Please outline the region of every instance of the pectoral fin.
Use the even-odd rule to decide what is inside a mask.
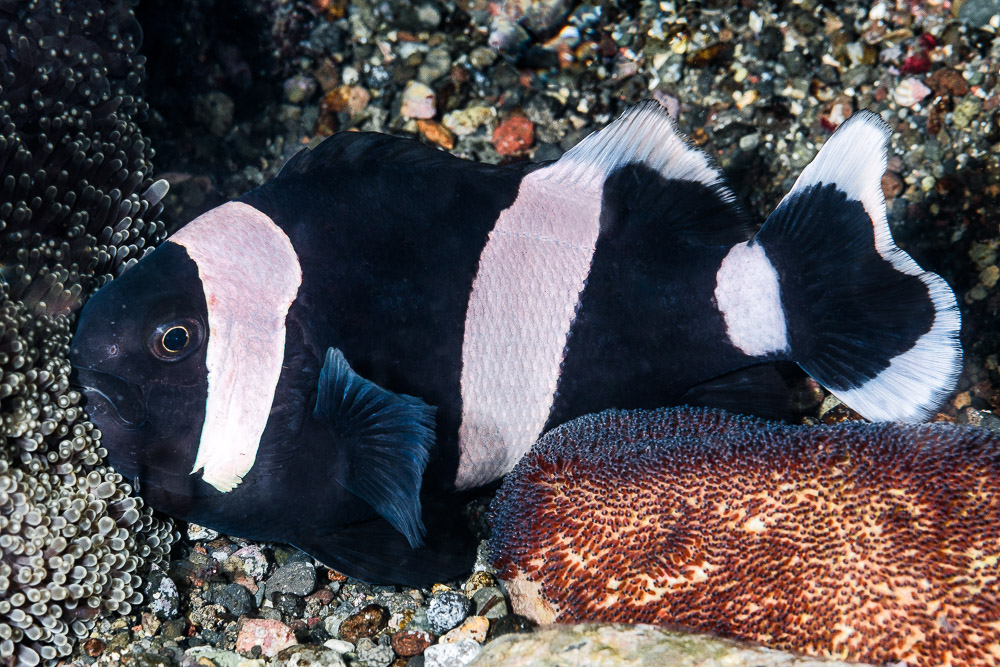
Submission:
[[[420,495],[422,478],[434,440],[434,408],[415,397],[393,393],[362,377],[353,371],[340,351],[331,347],[327,352],[320,376],[314,418],[326,424],[344,452],[348,463],[339,482],[347,489],[367,502],[398,531],[404,536],[412,548],[422,547],[426,531],[422,520]]]

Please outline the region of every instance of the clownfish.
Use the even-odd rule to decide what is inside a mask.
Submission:
[[[449,493],[479,487],[503,477],[545,431],[576,417],[610,408],[652,408],[689,401],[693,391],[711,406],[711,384],[745,369],[792,361],[857,412],[872,420],[919,421],[932,414],[956,384],[961,362],[957,301],[948,285],[897,247],[890,234],[881,187],[890,130],[877,114],[858,111],[834,133],[756,234],[711,161],[677,134],[671,117],[654,101],[634,107],[552,163],[498,166],[463,160],[408,139],[372,133],[340,133],[292,157],[272,180],[192,220],[85,303],[70,354],[110,461],[155,509],[247,539],[290,542],[340,572],[370,581],[413,584],[445,579],[468,568],[468,540],[448,517]]]

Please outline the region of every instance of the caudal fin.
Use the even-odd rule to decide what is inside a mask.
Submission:
[[[922,270],[910,256],[894,244],[888,227],[881,181],[887,162],[886,147],[891,131],[878,115],[860,110],[841,126],[803,171],[792,188],[748,246],[760,245],[776,271],[787,330],[787,352],[806,372],[855,410],[871,420],[919,421],[931,416],[955,386],[961,365],[960,318],[954,293],[939,275]]]

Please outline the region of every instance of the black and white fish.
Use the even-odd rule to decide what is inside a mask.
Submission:
[[[468,567],[454,523],[443,520],[441,493],[479,487],[504,475],[548,427],[606,408],[650,408],[672,404],[736,370],[790,360],[868,419],[918,421],[930,415],[955,385],[961,359],[956,298],[941,277],[922,270],[890,237],[881,185],[890,130],[874,113],[857,112],[833,135],[755,236],[707,156],[687,145],[659,105],[644,102],[552,163],[501,167],[465,161],[409,140],[376,134],[342,133],[291,159],[273,180],[193,220],[89,301],[81,315],[71,355],[113,466],[139,484],[141,494],[162,511],[239,536],[292,543],[345,574],[385,582],[414,583],[441,579]]]

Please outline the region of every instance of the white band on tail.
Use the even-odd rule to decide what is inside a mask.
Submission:
[[[745,242],[733,246],[722,262],[716,277],[715,300],[717,308],[725,320],[726,332],[730,342],[748,356],[757,357],[788,350],[788,340],[785,316],[782,307],[778,275],[761,245]]]

